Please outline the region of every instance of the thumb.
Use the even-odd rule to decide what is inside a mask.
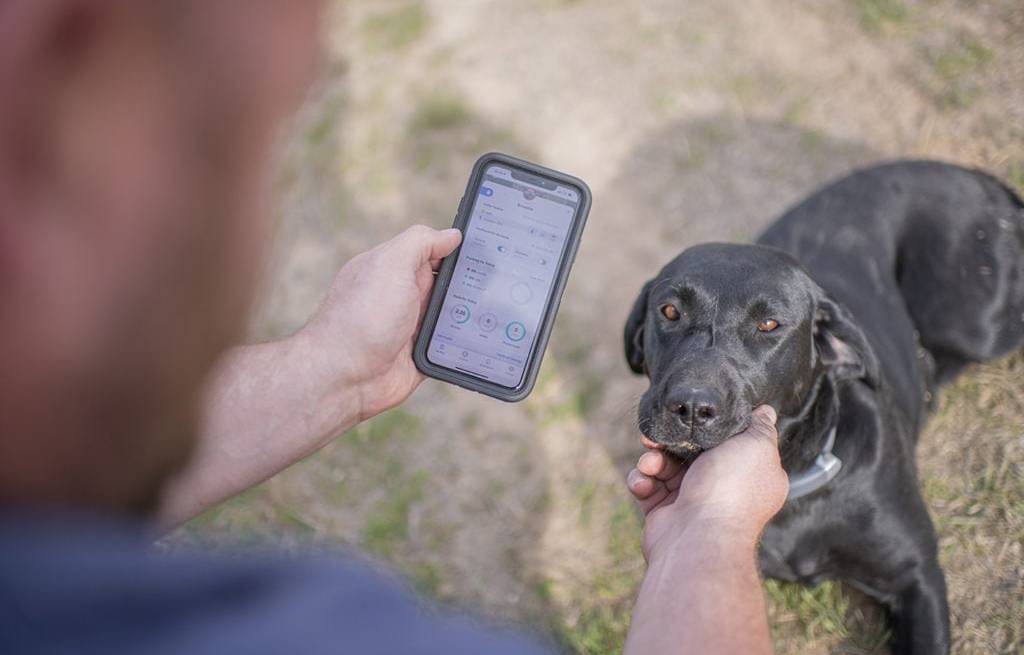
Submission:
[[[746,433],[753,437],[770,441],[773,446],[777,446],[778,438],[778,434],[776,426],[777,416],[775,409],[768,405],[761,405],[754,409],[752,415],[753,419],[751,424]]]
[[[449,228],[441,231],[432,230],[426,241],[425,248],[426,252],[425,261],[434,261],[446,257],[450,254],[458,247],[462,240],[462,232],[456,228]]]
[[[457,229],[453,228],[438,230],[422,225],[415,225],[408,228],[389,243],[401,256],[402,260],[411,261],[417,266],[446,257],[458,246],[462,239],[462,233]]]

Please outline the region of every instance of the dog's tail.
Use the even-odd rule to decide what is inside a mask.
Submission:
[[[939,222],[935,216],[910,217],[899,244],[896,266],[896,276],[909,312],[918,332],[921,346],[930,352],[935,362],[935,379],[939,384],[951,380],[965,365],[999,357],[1024,346],[1024,201],[1008,186],[986,172],[957,168],[955,201],[932,210],[949,213]],[[952,234],[935,234],[936,224],[951,226]]]

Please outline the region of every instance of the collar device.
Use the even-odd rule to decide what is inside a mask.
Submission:
[[[837,427],[833,426],[828,434],[825,445],[810,468],[789,477],[789,490],[787,502],[803,497],[821,489],[837,476],[842,467],[842,461],[832,453],[835,442]]]

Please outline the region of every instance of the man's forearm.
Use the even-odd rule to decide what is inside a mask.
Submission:
[[[697,654],[708,655],[741,653],[755,655],[771,655],[772,647],[760,579],[755,561],[754,547],[749,538],[733,538],[721,525],[706,531],[695,523],[687,534],[651,561],[639,592],[625,649],[627,655]]]
[[[165,492],[158,519],[165,528],[177,526],[222,501],[264,480],[316,451],[360,419],[360,401],[357,392],[346,393],[344,389],[325,389],[324,380],[339,380],[338,371],[326,371],[301,334],[278,342],[240,347],[228,352],[215,371],[208,385],[204,417],[195,454],[188,467],[172,481]]]

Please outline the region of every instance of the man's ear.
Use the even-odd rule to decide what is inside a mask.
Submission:
[[[819,300],[815,318],[814,335],[815,345],[821,361],[835,380],[850,379],[862,379],[873,388],[877,386],[879,375],[879,364],[873,349],[849,312],[841,305],[823,294]]]
[[[648,296],[654,280],[649,280],[644,285],[626,321],[624,332],[625,355],[629,366],[634,373],[641,374],[645,373],[645,366],[643,346],[644,330],[644,323],[646,319]]]

